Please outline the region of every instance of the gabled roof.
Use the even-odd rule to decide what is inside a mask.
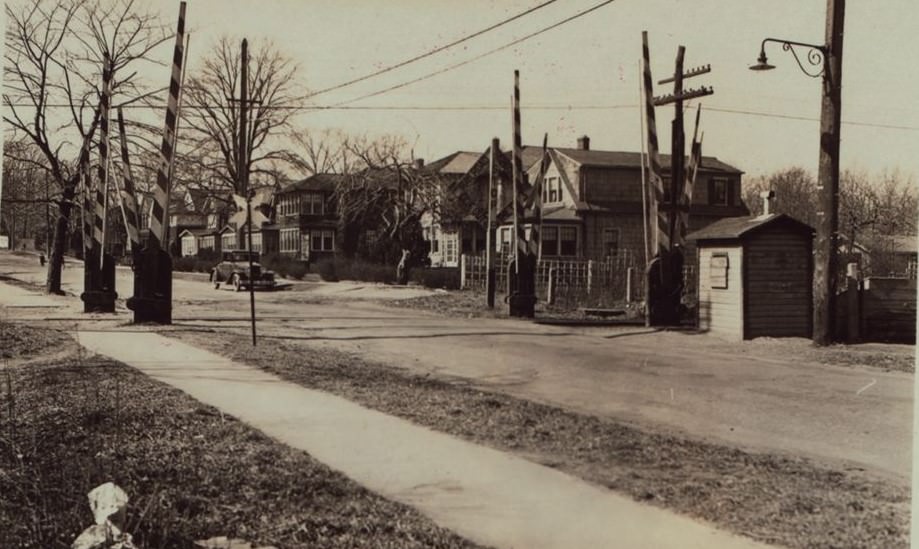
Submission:
[[[635,152],[588,150],[573,148],[561,148],[555,147],[554,149],[582,166],[615,168],[619,167],[640,169],[642,160],[641,153]],[[702,156],[702,169],[733,174],[742,174],[742,171],[721,161],[714,157]],[[661,154],[660,159],[662,169],[669,170],[671,163],[671,155]]]
[[[685,239],[698,241],[715,240],[736,240],[741,239],[770,225],[785,224],[800,232],[813,236],[816,231],[811,227],[785,214],[772,214],[753,217],[736,217],[724,218],[688,235]]]
[[[321,191],[330,192],[334,191],[338,184],[344,180],[345,176],[338,174],[319,173],[308,177],[302,180],[291,183],[279,190],[278,194],[296,191]]]

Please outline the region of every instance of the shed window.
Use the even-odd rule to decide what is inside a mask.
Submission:
[[[728,289],[728,275],[729,261],[728,254],[724,253],[715,253],[711,255],[710,266],[710,286],[714,289]]]

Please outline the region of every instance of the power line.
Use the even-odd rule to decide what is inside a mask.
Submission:
[[[475,32],[452,42],[400,62],[351,80],[313,92],[309,93],[302,98],[307,99],[352,85],[405,66],[448,49],[482,35],[527,15],[536,11],[557,1],[558,0],[549,0],[539,5],[535,6],[479,31]]]
[[[606,0],[590,8],[586,9],[558,22],[508,43],[478,55],[469,59],[405,82],[349,100],[334,104],[333,106],[340,106],[345,105],[393,91],[453,70],[466,65],[490,55],[511,47],[531,38],[537,36],[597,10],[611,3],[616,0]]]
[[[323,111],[419,111],[438,112],[505,111],[510,107],[499,105],[383,105],[370,106],[348,105],[314,105],[310,106],[292,105],[262,106],[267,109],[298,110],[310,112]],[[634,109],[639,107],[634,104],[574,104],[564,105],[542,104],[524,105],[522,109],[533,111],[576,111]],[[779,113],[707,106],[705,110],[709,111],[797,121],[819,122],[819,118]],[[872,122],[843,120],[842,124],[850,126],[909,131],[919,131],[919,126],[885,124]],[[125,107],[129,109],[148,109],[161,110],[160,106],[131,104]],[[186,110],[211,108],[217,105],[185,105]],[[47,108],[70,108],[69,104],[46,104]],[[15,107],[29,108],[35,105],[24,103],[11,105]]]

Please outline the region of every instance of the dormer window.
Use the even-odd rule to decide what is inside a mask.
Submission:
[[[561,202],[562,200],[561,182],[559,177],[546,177],[545,182],[543,196],[544,203],[554,203]]]

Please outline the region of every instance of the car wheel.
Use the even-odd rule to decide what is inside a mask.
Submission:
[[[234,274],[232,278],[232,283],[235,289],[235,291],[239,292],[243,289],[240,276]]]

